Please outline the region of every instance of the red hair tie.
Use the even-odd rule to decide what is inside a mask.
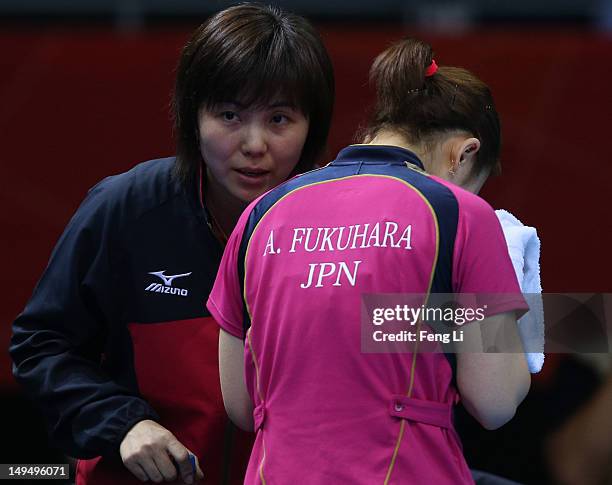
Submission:
[[[425,77],[429,77],[433,75],[437,72],[438,68],[438,66],[435,61],[435,60],[432,59],[432,61],[428,68],[426,69],[425,73]]]

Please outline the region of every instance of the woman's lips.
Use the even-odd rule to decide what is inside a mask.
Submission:
[[[260,184],[265,181],[270,171],[259,169],[243,168],[238,169],[234,169],[237,173],[240,179],[243,183],[252,184]]]

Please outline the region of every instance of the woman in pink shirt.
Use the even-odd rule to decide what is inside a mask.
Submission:
[[[240,426],[258,432],[244,483],[371,484],[412,483],[473,484],[452,419],[452,408],[460,399],[471,414],[486,428],[495,429],[511,419],[529,387],[529,375],[523,353],[457,352],[455,367],[443,353],[425,352],[428,342],[419,318],[408,324],[409,313],[393,307],[370,308],[388,300],[370,295],[454,293],[497,295],[481,309],[485,323],[465,325],[459,349],[481,342],[481,333],[496,333],[502,326],[516,334],[516,319],[526,310],[499,223],[491,206],[475,195],[489,174],[499,167],[500,125],[489,88],[465,69],[436,66],[430,46],[408,38],[377,56],[370,73],[377,88],[377,105],[363,144],[346,147],[329,166],[294,178],[254,201],[244,212],[230,238],[207,307],[222,329],[220,337],[220,369],[223,398],[230,417]]]

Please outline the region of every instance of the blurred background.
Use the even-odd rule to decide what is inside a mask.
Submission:
[[[612,292],[612,155],[610,133],[612,125],[612,0],[421,1],[417,0],[290,0],[272,3],[310,18],[320,31],[335,64],[337,101],[329,144],[329,158],[353,140],[353,135],[366,116],[373,94],[366,81],[372,59],[393,41],[410,34],[432,43],[438,64],[467,67],[488,83],[494,93],[503,128],[502,176],[490,180],[481,194],[494,208],[507,208],[526,224],[536,227],[542,242],[542,282],[545,292]],[[0,270],[0,421],[5,441],[0,463],[63,463],[61,454],[50,445],[35,405],[26,400],[13,380],[7,350],[13,320],[25,305],[64,226],[90,187],[107,175],[122,172],[141,161],[174,154],[169,103],[179,51],[193,29],[211,13],[238,2],[190,0],[0,0]],[[612,422],[598,413],[600,409],[612,410],[612,389],[608,372],[609,355],[594,359],[556,354],[548,356],[543,371],[534,378],[531,393],[512,422],[496,432],[483,431],[463,412],[456,413],[469,464],[528,484],[611,483]]]

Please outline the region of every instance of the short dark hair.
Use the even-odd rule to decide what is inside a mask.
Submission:
[[[201,108],[233,100],[245,105],[265,104],[279,95],[296,106],[309,120],[309,131],[295,172],[310,170],[324,153],[330,125],[334,99],[334,80],[332,63],[319,35],[307,20],[299,16],[284,12],[278,8],[251,3],[244,3],[224,10],[212,16],[197,29],[183,49],[178,66],[173,101],[174,123],[177,151],[176,175],[185,183],[196,175],[202,160],[199,147],[198,114]]]
[[[388,48],[375,59],[370,70],[370,80],[376,85],[376,105],[369,124],[365,130],[365,135],[372,138],[382,129],[389,128],[399,131],[409,142],[424,143],[434,142],[439,135],[456,130],[466,131],[481,141],[481,147],[476,156],[474,172],[479,173],[485,169],[498,174],[500,169],[501,131],[500,122],[489,87],[469,71],[455,67],[440,67],[432,76],[425,76],[427,68],[431,65],[434,55],[431,46],[417,39],[407,38]]]

